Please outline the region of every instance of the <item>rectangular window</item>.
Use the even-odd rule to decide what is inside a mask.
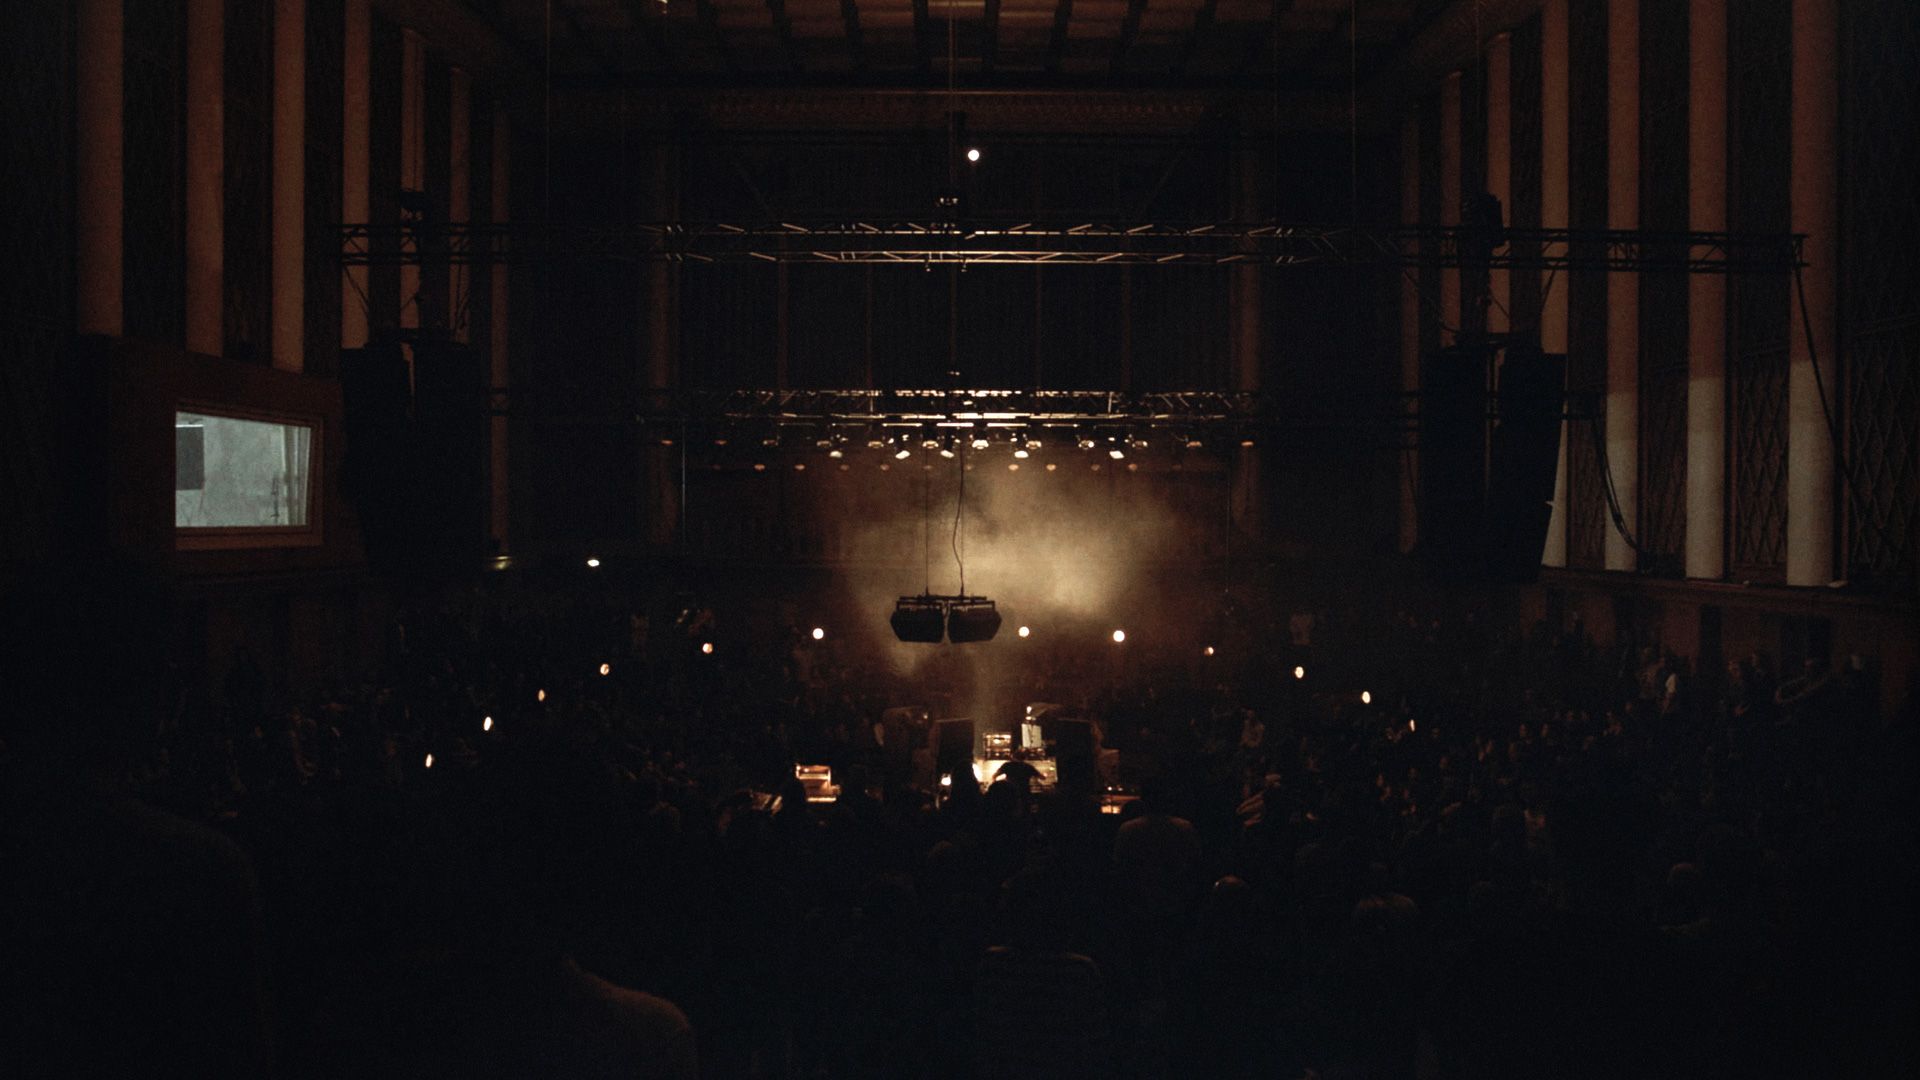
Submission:
[[[312,467],[316,425],[309,421],[219,414],[205,411],[183,409],[175,413],[175,523],[182,546],[230,547],[316,543]]]

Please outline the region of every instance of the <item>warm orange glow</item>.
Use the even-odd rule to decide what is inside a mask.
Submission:
[[[601,564],[600,560],[596,557],[589,557],[586,561],[586,566],[589,568],[598,568]]]
[[[606,676],[610,674],[611,668],[609,663],[602,663],[599,667],[599,674],[602,676]]]
[[[1030,636],[1030,627],[1023,625],[1018,628],[1017,633],[1020,638],[1026,638]]]
[[[547,696],[545,689],[538,689],[536,692],[536,702],[544,702]]]
[[[1414,719],[1410,718],[1408,722],[1408,728],[1410,732],[1416,731],[1417,729],[1416,721]]]
[[[1126,632],[1122,629],[1115,629],[1112,633],[1112,640],[1116,643],[1123,643],[1126,639]]]
[[[424,761],[424,767],[428,769],[432,769],[434,762],[434,756],[430,753],[426,753]]]
[[[482,723],[483,732],[490,731],[493,726],[493,719],[490,715],[483,718],[483,725]]]
[[[1360,695],[1360,700],[1362,704],[1371,704],[1372,698],[1370,691],[1363,690]]]
[[[710,642],[706,642],[701,645],[701,652],[704,654],[712,654],[714,650],[714,645]]]
[[[1215,648],[1210,645],[1203,647],[1203,656],[1211,657],[1215,655]]]
[[[811,631],[811,636],[813,640],[818,641],[824,639],[826,632],[822,627],[814,627]]]
[[[1293,675],[1297,680],[1304,679],[1306,672],[1304,666],[1295,666],[1293,670]]]

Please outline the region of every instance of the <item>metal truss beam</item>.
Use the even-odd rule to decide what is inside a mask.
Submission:
[[[856,389],[640,390],[626,403],[585,408],[567,391],[548,393],[526,386],[493,391],[492,411],[552,422],[594,424],[640,424],[680,438],[692,433],[732,432],[772,439],[857,441],[908,435],[975,433],[993,439],[1068,433],[1189,435],[1219,445],[1222,437],[1282,430],[1372,429],[1385,433],[1410,432],[1417,428],[1416,393],[1387,393],[1307,400],[1292,395],[1210,391],[1122,392],[1089,390],[868,390]],[[1559,407],[1563,418],[1578,421],[1597,417],[1596,402],[1571,394]],[[1497,408],[1489,401],[1488,419],[1498,419]]]
[[[344,265],[401,265],[446,261],[458,265],[503,261],[600,260],[717,264],[768,263],[935,265],[1382,265],[1406,268],[1738,274],[1790,273],[1802,264],[1803,235],[1454,227],[1362,228],[1345,225],[1212,223],[981,221],[956,224],[930,220],[881,222],[643,223],[614,225],[426,223],[350,224],[341,228]]]

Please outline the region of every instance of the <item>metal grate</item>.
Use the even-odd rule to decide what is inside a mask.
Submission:
[[[1920,215],[1912,189],[1920,164],[1916,99],[1920,99],[1920,69],[1912,61],[1920,47],[1920,10],[1908,3],[1846,5],[1842,30],[1841,286],[1847,405],[1846,441],[1851,475],[1847,536],[1848,576],[1897,589],[1912,589],[1916,570],[1916,518],[1920,513],[1920,278],[1911,256],[1920,240]],[[1831,360],[1821,357],[1824,369],[1834,371]]]
[[[1639,521],[1635,524],[1642,571],[1677,578],[1684,573],[1688,383],[1688,283],[1685,275],[1655,270],[1639,277]],[[1641,12],[1640,226],[1662,232],[1684,230],[1688,223],[1688,10],[1684,4],[1644,5]]]
[[[1730,573],[1750,580],[1779,580],[1784,574],[1785,554],[1788,354],[1787,335],[1791,280],[1772,276],[1755,275],[1733,278],[1728,402],[1729,502],[1727,509]],[[1729,68],[1732,150],[1729,166],[1731,224],[1738,229],[1786,228],[1789,220],[1789,125],[1790,49],[1788,0],[1754,0],[1729,8]]]
[[[250,0],[227,0],[225,11],[224,195],[224,268],[223,291],[224,352],[227,358],[262,363],[270,362],[271,246],[271,213],[272,5]]]
[[[305,372],[326,377],[335,373],[340,345],[342,291],[337,230],[330,226],[341,219],[342,181],[343,103],[340,88],[343,80],[345,19],[343,0],[306,0],[305,241],[303,268]]]
[[[124,327],[127,336],[176,345],[184,342],[184,0],[151,0],[126,5],[124,48],[124,250],[123,273]]]
[[[53,410],[58,377],[70,374],[73,309],[74,6],[58,0],[16,0],[6,8],[5,35],[0,37],[0,121],[11,138],[6,154],[0,154],[0,222],[17,248],[0,270],[0,420],[0,532],[0,562],[20,564],[43,559],[57,550],[61,525],[61,475],[55,450],[60,428]]]
[[[1575,424],[1569,429],[1567,504],[1568,560],[1570,568],[1603,569],[1606,531],[1611,527],[1607,514],[1604,476],[1592,425],[1604,425],[1606,377],[1606,275],[1599,272],[1575,271],[1560,274],[1552,287],[1569,289],[1569,335],[1568,388],[1577,403],[1588,402],[1597,418],[1589,425]],[[1569,140],[1570,224],[1577,229],[1604,228],[1607,214],[1606,9],[1600,0],[1574,0],[1569,6]]]
[[[1543,185],[1541,166],[1543,130],[1542,121],[1541,19],[1536,15],[1514,31],[1511,44],[1511,204],[1506,214],[1511,228],[1534,229],[1540,228]],[[1542,272],[1531,269],[1517,269],[1510,272],[1510,325],[1514,332],[1524,336],[1537,334],[1541,307]],[[1537,249],[1530,247],[1524,254],[1537,255]]]

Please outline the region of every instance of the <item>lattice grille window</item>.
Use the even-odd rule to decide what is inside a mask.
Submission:
[[[1912,60],[1920,46],[1920,13],[1909,3],[1847,5],[1843,11],[1841,221],[1841,306],[1845,347],[1847,459],[1851,472],[1847,542],[1849,577],[1910,590],[1916,573],[1916,516],[1920,514],[1920,277],[1911,254],[1920,242],[1920,213],[1912,187],[1920,168],[1920,106],[1920,69]],[[1824,370],[1834,371],[1831,359],[1822,357]]]

